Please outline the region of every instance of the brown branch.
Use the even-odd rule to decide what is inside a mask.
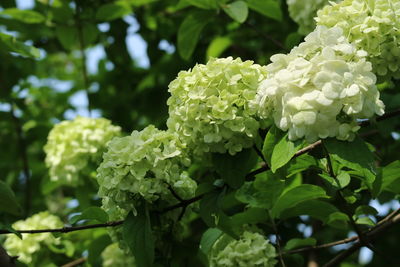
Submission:
[[[27,234],[50,233],[65,233],[83,230],[96,228],[109,227],[115,227],[123,224],[125,220],[121,220],[115,221],[105,223],[80,226],[58,228],[54,229],[50,229],[28,230],[16,230],[16,232],[23,234]],[[176,209],[181,208],[185,208],[191,204],[201,199],[205,195],[204,194],[197,196],[190,199],[184,200],[176,204],[166,208],[160,211],[161,214]],[[0,235],[5,234],[10,234],[14,232],[8,230],[0,229]]]
[[[289,254],[293,254],[305,252],[309,251],[322,249],[344,244],[355,242],[360,240],[358,236],[354,236],[352,237],[351,237],[336,241],[324,244],[314,246],[310,246],[291,250],[282,252],[282,255]],[[380,221],[372,228],[365,232],[364,235],[369,235],[373,232],[379,231],[378,230],[378,228],[382,227],[383,224],[393,219],[396,215],[400,213],[400,209],[397,209],[388,215]]]
[[[60,267],[73,267],[83,263],[87,260],[87,259],[83,257],[78,259],[77,259],[73,261],[63,265]]]
[[[338,266],[338,264],[354,253],[356,251],[365,245],[361,242],[357,242],[352,246],[349,249],[345,250],[339,254],[323,266],[325,267],[329,267]],[[369,241],[370,240],[371,241],[377,237],[383,232],[387,230],[395,224],[400,222],[400,214],[398,214],[391,219],[386,221],[366,234]]]
[[[268,210],[269,216],[271,219],[272,228],[274,232],[276,238],[276,242],[279,259],[280,262],[282,267],[286,267],[283,257],[281,243],[280,237],[274,220],[272,217],[270,212]]]

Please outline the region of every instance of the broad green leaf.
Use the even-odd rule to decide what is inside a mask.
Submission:
[[[350,176],[347,172],[343,171],[341,171],[336,177],[337,181],[338,180],[340,187],[340,188],[344,188],[345,187],[349,184],[351,179]]]
[[[277,218],[279,217],[281,213],[287,209],[291,208],[300,203],[309,200],[321,198],[328,198],[325,192],[321,187],[309,184],[303,184],[292,189],[286,192],[279,197],[276,203],[272,209],[271,212],[272,217]]]
[[[315,158],[307,154],[304,154],[292,160],[291,161],[286,170],[287,174],[287,177],[290,177],[298,173],[306,170],[310,168],[319,168],[318,160]]]
[[[367,225],[373,227],[371,226],[375,226],[376,223],[370,218],[368,217],[360,217],[362,218],[358,218],[356,221],[356,225],[357,224]]]
[[[154,260],[154,249],[155,251],[154,239],[151,228],[151,224],[148,209],[142,205],[137,208],[137,215],[135,216],[131,211],[128,215],[124,222],[123,227],[123,237],[128,246],[132,252],[135,258],[138,267],[152,267]]]
[[[122,17],[132,12],[130,6],[126,4],[122,1],[116,1],[118,2],[105,4],[101,6],[97,10],[96,15],[96,19],[100,21],[111,21]]]
[[[104,234],[94,239],[90,244],[88,250],[88,262],[93,266],[101,266],[101,257],[99,257],[104,249],[110,244],[111,244],[111,240],[109,235],[108,234]]]
[[[186,0],[184,1],[190,4],[199,8],[206,9],[216,9],[218,7],[217,0]]]
[[[36,58],[40,57],[40,50],[32,46],[27,45],[22,42],[18,41],[15,37],[2,33],[0,33],[0,49],[5,51],[12,52],[16,53],[23,56],[28,57]]]
[[[400,161],[397,160],[382,168],[382,190],[388,191],[392,192],[396,194],[400,194]]]
[[[223,199],[225,195],[225,192],[214,191],[205,195],[200,202],[200,208],[199,212],[200,216],[206,224],[210,227],[217,227],[233,237],[238,237],[232,224],[231,218],[226,215],[221,208]]]
[[[15,215],[20,215],[22,211],[22,209],[17,200],[14,193],[11,189],[5,182],[1,181],[0,182],[0,212],[4,212]]]
[[[41,23],[45,21],[45,17],[41,14],[35,11],[31,10],[23,10],[15,8],[7,8],[0,12],[0,15],[5,15],[22,22],[30,24]]]
[[[366,205],[362,205],[358,207],[357,208],[355,212],[356,217],[357,216],[362,215],[377,215],[378,213],[378,212],[374,207]]]
[[[138,7],[148,4],[159,1],[161,0],[129,0],[129,3],[134,6],[137,7]]]
[[[286,182],[280,180],[277,176],[273,174],[270,171],[257,175],[255,182],[246,182],[236,193],[236,198],[243,203],[249,204],[250,207],[259,208],[263,208],[270,209],[274,205],[276,201],[279,197],[283,190]]]
[[[370,187],[374,181],[376,172],[374,156],[364,141],[360,138],[356,137],[354,141],[350,142],[344,141],[340,141],[334,138],[325,139],[323,142],[324,145],[333,158],[339,162],[344,166],[351,169],[358,171],[363,178],[368,186]]]
[[[236,1],[231,3],[222,5],[222,8],[227,15],[228,15],[234,20],[240,23],[242,23],[245,21],[246,21],[248,14],[248,7],[245,1]]]
[[[297,217],[303,215],[307,215],[314,218],[326,223],[328,219],[330,214],[340,211],[336,207],[329,203],[324,201],[318,200],[309,200],[300,203],[296,205],[292,208],[287,209],[282,212],[280,218],[283,219],[294,217]]]
[[[271,166],[271,159],[273,151],[274,148],[277,143],[284,137],[285,133],[279,129],[274,125],[269,129],[269,130],[264,140],[263,149],[262,147],[262,152],[266,161],[269,166]]]
[[[215,168],[217,172],[225,182],[229,185],[234,188],[239,188],[244,182],[246,174],[256,165],[258,158],[256,152],[252,149],[245,149],[238,153],[233,156],[226,154],[214,153],[212,156],[212,161]]]
[[[301,247],[311,246],[315,246],[316,244],[316,239],[312,238],[306,238],[302,239],[298,238],[293,238],[287,242],[284,248],[286,250],[290,250]]]
[[[204,232],[201,239],[200,244],[200,249],[206,256],[210,252],[212,247],[214,244],[223,233],[220,229],[216,228],[210,228]]]
[[[200,34],[203,29],[210,21],[212,17],[209,12],[193,12],[186,17],[180,26],[178,31],[177,44],[179,53],[182,58],[186,60],[190,58],[193,53],[198,41]]]
[[[210,44],[207,49],[206,56],[207,54],[207,59],[209,59],[213,57],[215,58],[220,56],[232,43],[232,40],[228,37],[216,37]]]
[[[245,224],[253,224],[262,223],[268,220],[269,220],[268,212],[264,209],[260,208],[249,208],[243,212],[239,213],[236,214],[231,217],[232,218],[232,222],[233,224],[241,226]]]
[[[276,0],[246,0],[248,7],[253,10],[265,16],[273,19],[278,21],[282,21],[282,12],[280,6],[280,1]]]
[[[82,212],[82,214],[75,216],[70,220],[71,224],[73,224],[81,220],[95,220],[101,223],[104,223],[108,221],[108,215],[104,210],[99,207],[89,207]]]
[[[327,220],[327,224],[333,227],[340,229],[347,229],[349,219],[347,215],[341,212],[335,212],[331,214],[330,214]]]
[[[69,26],[59,25],[57,26],[56,27],[56,35],[59,41],[64,48],[68,50],[72,50],[78,43],[78,33],[75,27]]]
[[[295,154],[301,147],[301,143],[299,142],[293,142],[288,139],[288,135],[286,134],[285,134],[274,147],[273,150],[271,158],[271,165],[270,165],[272,172],[276,172],[276,170],[283,166],[290,161]]]
[[[83,26],[82,32],[83,38],[84,47],[85,47],[93,43],[96,39],[98,35],[98,29],[94,24],[88,23],[84,23]]]

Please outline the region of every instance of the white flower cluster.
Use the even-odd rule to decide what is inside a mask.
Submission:
[[[290,17],[296,22],[299,26],[298,32],[301,34],[306,35],[314,30],[315,24],[314,18],[316,15],[318,10],[322,8],[329,3],[329,0],[287,0],[288,9]]]
[[[196,189],[196,182],[190,178],[184,170],[191,162],[183,152],[184,146],[178,138],[177,134],[156,129],[154,126],[149,126],[141,131],[133,131],[130,136],[115,138],[108,144],[108,150],[103,156],[103,161],[97,171],[97,179],[100,186],[99,191],[99,196],[106,197],[120,208],[128,212],[135,209],[136,200],[143,199],[150,203],[160,200],[165,206],[177,200],[173,196],[170,189],[177,193],[183,199],[192,197]]]
[[[233,155],[245,148],[251,147],[260,125],[256,117],[256,110],[249,105],[250,101],[254,99],[260,82],[266,77],[266,68],[249,61],[242,62],[240,58],[235,59],[229,58],[211,59],[206,65],[198,64],[191,70],[180,72],[175,80],[170,83],[169,88],[171,96],[168,100],[169,110],[169,118],[167,124],[170,130],[178,133],[180,137],[196,155],[201,155],[205,152],[218,152],[223,153],[227,151]]]
[[[44,247],[58,245],[60,244],[60,239],[55,237],[50,233],[43,233],[39,234],[22,234],[23,239],[22,240],[15,235],[8,235],[6,241],[5,239],[4,247],[11,256],[18,256],[18,260],[26,264],[30,264],[32,261],[35,254]],[[18,221],[13,224],[12,227],[17,230],[24,230],[29,229],[36,230],[52,228],[59,228],[63,227],[63,222],[56,216],[52,215],[45,211],[36,214],[30,217],[25,220]]]
[[[369,118],[375,114],[382,115],[384,111],[384,104],[379,98],[379,93],[375,85],[376,77],[372,72],[371,63],[366,60],[367,52],[357,49],[353,44],[349,43],[343,33],[342,29],[338,27],[330,28],[319,26],[306,37],[304,42],[293,49],[288,55],[278,54],[271,57],[272,63],[267,66],[268,76],[260,85],[256,101],[260,108],[260,117],[266,117],[273,116],[276,125],[281,129],[289,132],[289,139],[293,140],[305,138],[311,143],[319,138],[335,137],[340,140],[352,140],[356,131],[358,130],[357,119]]]
[[[345,0],[338,3],[333,3],[318,12],[317,25],[324,25],[328,27],[341,27],[344,31],[345,36],[348,38],[350,42],[356,45],[357,49],[368,51],[368,59],[373,64],[373,68],[377,75],[400,78],[400,0],[376,0],[372,1],[360,0]]]
[[[103,118],[92,118],[78,117],[71,121],[64,121],[54,126],[49,134],[47,143],[44,148],[46,155],[46,164],[49,168],[50,177],[52,181],[58,181],[73,186],[75,186],[81,182],[79,176],[89,175],[98,163],[100,163],[102,154],[105,150],[106,144],[114,137],[119,135],[121,130],[119,126],[113,126],[110,121]]]
[[[125,253],[124,251],[119,248],[117,243],[113,243],[105,248],[101,254],[101,255],[103,262],[103,267],[136,267],[135,258],[130,255]]]
[[[249,266],[258,267],[272,267],[276,265],[277,261],[275,260],[276,254],[274,246],[262,235],[260,233],[249,231],[244,231],[239,240],[236,240],[224,233],[215,243],[212,248],[210,256],[210,267],[245,267]]]

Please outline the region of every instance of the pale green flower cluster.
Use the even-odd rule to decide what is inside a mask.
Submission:
[[[42,233],[40,234],[22,234],[23,239],[22,240],[15,235],[8,235],[6,241],[5,239],[4,247],[11,256],[18,256],[18,260],[26,264],[30,264],[35,254],[44,247],[58,245],[62,242],[59,238],[55,238],[51,233]],[[25,220],[18,221],[13,224],[12,227],[17,230],[23,230],[30,229],[34,230],[59,228],[63,227],[63,224],[59,217],[50,214],[46,211],[35,214]]]
[[[375,85],[376,77],[372,72],[371,63],[366,60],[367,52],[358,49],[346,39],[340,27],[328,28],[319,25],[315,31],[309,34],[303,43],[296,47],[287,55],[277,54],[271,57],[272,63],[267,66],[268,76],[260,86],[256,101],[260,107],[260,117],[266,117],[273,116],[276,125],[281,129],[288,132],[289,139],[293,140],[305,138],[311,143],[319,138],[335,137],[340,140],[352,140],[355,132],[360,128],[357,124],[357,119],[369,118],[375,114],[382,115],[384,111],[384,104],[379,98],[379,93]]]
[[[113,126],[109,120],[102,118],[87,118],[78,116],[73,121],[64,121],[54,126],[49,134],[47,143],[44,148],[46,155],[45,163],[49,168],[50,177],[52,181],[58,181],[70,185],[75,186],[81,182],[80,176],[88,176],[101,160],[102,153],[105,151],[106,145],[112,138],[119,135],[121,130],[119,126]]]
[[[298,32],[301,34],[306,35],[314,30],[315,24],[314,18],[316,15],[318,10],[322,8],[330,2],[329,0],[287,0],[288,9],[290,17],[296,22],[299,26]]]
[[[275,260],[276,254],[274,246],[262,235],[260,233],[249,231],[244,231],[239,240],[236,240],[224,233],[215,243],[212,248],[210,256],[210,267],[246,267],[250,266],[257,267],[272,267],[276,265],[277,261]]]
[[[178,133],[180,137],[196,155],[201,155],[205,152],[218,152],[223,153],[227,151],[233,155],[241,150],[252,146],[260,124],[256,117],[256,110],[250,105],[250,101],[254,99],[260,82],[266,77],[266,68],[256,64],[251,61],[243,61],[239,58],[235,59],[229,58],[211,59],[206,65],[198,64],[191,70],[180,72],[175,80],[170,83],[169,88],[171,96],[168,100],[169,110],[169,118],[167,124],[170,130]]]
[[[377,75],[400,78],[400,0],[376,0],[372,1],[362,0],[345,0],[337,4],[333,3],[318,12],[317,25],[324,25],[328,27],[341,27],[344,31],[345,36],[360,49],[368,51],[368,55],[367,59],[372,62],[373,68]]]
[[[101,257],[103,261],[103,267],[134,267],[136,266],[135,259],[131,255],[127,254],[122,250],[119,248],[117,243],[113,243],[105,248],[105,250],[101,253]]]
[[[183,199],[192,197],[196,189],[196,182],[189,177],[185,169],[190,164],[190,160],[183,152],[185,147],[178,138],[177,134],[165,131],[158,130],[153,126],[149,126],[141,131],[133,131],[130,136],[114,138],[108,145],[108,150],[103,156],[103,161],[97,171],[97,179],[100,186],[99,191],[99,196],[108,198],[121,209],[127,211],[135,210],[135,205],[139,199],[143,199],[151,204],[160,199],[164,205],[176,201],[171,192],[170,188]]]

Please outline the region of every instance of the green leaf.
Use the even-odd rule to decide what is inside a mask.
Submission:
[[[315,246],[316,244],[316,239],[312,238],[306,238],[302,239],[298,238],[293,238],[287,242],[284,248],[286,250],[290,250],[301,247],[311,246]]]
[[[19,41],[14,37],[6,34],[0,33],[0,49],[10,52],[13,52],[23,56],[28,57],[36,58],[40,57],[40,53],[39,49],[35,48],[35,47],[27,45]]]
[[[134,256],[138,267],[152,267],[154,260],[154,239],[151,228],[151,224],[148,209],[142,205],[137,208],[137,217],[133,213],[129,213],[123,224],[123,236],[124,240],[128,245]]]
[[[104,210],[99,207],[92,206],[94,207],[90,207],[84,210],[81,215],[78,215],[71,218],[70,223],[73,224],[81,220],[95,220],[101,223],[104,223],[108,221],[108,215]]]
[[[268,213],[265,209],[259,208],[250,208],[241,213],[237,213],[231,217],[232,221],[232,223],[236,225],[241,226],[245,224],[252,224],[263,223],[269,219]]]
[[[298,173],[306,170],[313,167],[315,168],[319,168],[318,160],[315,158],[307,154],[304,154],[290,161],[290,163],[287,169],[286,168],[287,176],[288,177],[290,177]]]
[[[296,31],[297,32],[293,32],[288,35],[285,40],[285,47],[290,50],[295,46],[297,45],[303,40],[304,36],[300,34]]]
[[[272,217],[277,218],[279,217],[281,213],[287,209],[292,208],[293,206],[305,201],[320,198],[328,198],[324,190],[320,187],[314,185],[306,184],[302,184],[304,185],[297,186],[281,195],[272,209],[271,212]]]
[[[0,212],[5,212],[14,215],[21,215],[22,209],[17,200],[14,193],[11,189],[5,182],[1,181],[0,182]]]
[[[357,171],[365,178],[365,181],[370,188],[374,180],[376,172],[374,156],[364,141],[360,138],[356,137],[354,141],[350,142],[344,141],[340,141],[334,138],[325,139],[323,142],[324,145],[333,158],[339,162],[344,166]]]
[[[243,203],[249,204],[250,207],[259,208],[263,208],[270,209],[274,205],[276,201],[279,197],[283,190],[285,185],[285,182],[279,179],[279,177],[273,174],[270,171],[257,175],[255,182],[246,182],[241,188],[237,190],[235,197]]]
[[[264,140],[263,149],[262,147],[262,152],[266,161],[269,166],[271,166],[271,159],[274,148],[279,141],[285,136],[285,133],[279,129],[274,125],[269,129],[269,130]]]
[[[35,11],[31,10],[23,10],[15,8],[7,8],[0,12],[0,15],[5,15],[10,17],[16,20],[20,21],[24,23],[31,24],[41,23],[45,21],[45,17],[41,14]]]
[[[357,224],[367,225],[373,227],[371,226],[375,226],[375,223],[371,218],[367,217],[360,217],[362,218],[358,218],[356,221],[356,225]]]
[[[400,161],[398,160],[397,160],[382,168],[382,190],[392,192],[396,194],[400,194]]]
[[[201,239],[200,244],[200,249],[206,256],[210,252],[212,247],[214,244],[223,233],[220,229],[216,228],[210,228],[204,232]]]
[[[341,212],[335,212],[331,214],[330,214],[327,220],[327,224],[333,227],[340,229],[347,229],[349,219],[347,215]]]
[[[280,6],[280,1],[274,0],[246,0],[247,4],[249,8],[265,16],[273,19],[278,21],[282,21],[282,12]]]
[[[378,213],[378,211],[374,208],[371,206],[366,205],[362,205],[358,207],[357,208],[355,212],[356,217],[357,216],[362,215],[377,215]]]
[[[246,21],[248,14],[248,7],[245,1],[236,1],[229,4],[223,5],[222,4],[222,8],[227,15],[228,15],[234,20],[240,23],[242,23],[245,21]]]
[[[336,207],[329,203],[324,201],[318,200],[309,200],[300,203],[291,208],[289,208],[283,211],[280,216],[281,219],[284,219],[292,217],[297,217],[303,215],[307,215],[314,218],[326,223],[328,219],[330,214],[340,211]]]
[[[301,142],[293,142],[288,139],[288,134],[285,134],[275,146],[272,153],[271,160],[271,168],[272,172],[276,172],[276,170],[283,166],[290,161],[295,154],[301,147]]]
[[[216,190],[205,195],[200,202],[200,208],[199,212],[200,216],[206,224],[210,227],[217,227],[232,236],[237,237],[235,230],[232,224],[231,218],[226,215],[221,208],[223,199],[225,195],[225,190],[221,192]]]
[[[217,172],[226,183],[233,188],[238,188],[244,183],[245,177],[255,165],[257,163],[258,157],[256,153],[253,149],[246,149],[232,156],[228,154],[213,153],[212,158],[213,165]]]
[[[218,7],[217,2],[217,0],[186,0],[184,1],[190,4],[199,8],[206,9],[216,9]]]
[[[97,9],[96,15],[96,19],[100,21],[111,21],[122,17],[132,12],[130,6],[126,4],[122,1],[117,1],[119,2],[105,4],[101,6]]]
[[[182,58],[186,60],[190,58],[193,53],[198,41],[200,34],[203,29],[210,21],[212,17],[208,12],[193,12],[186,17],[180,26],[178,32],[177,44],[179,53]]]
[[[207,59],[209,59],[213,57],[215,58],[218,57],[232,44],[232,40],[228,37],[216,37],[210,44],[207,49],[206,55]]]
[[[340,187],[340,188],[344,188],[349,184],[351,179],[349,174],[347,172],[343,171],[342,171],[336,176],[338,177],[336,177],[339,183]]]
[[[69,26],[60,25],[56,26],[56,35],[59,41],[64,48],[68,50],[72,50],[76,45],[77,47],[78,39],[78,33],[76,29],[76,28]]]
[[[108,234],[104,234],[99,237],[95,238],[90,244],[88,250],[88,262],[93,266],[101,266],[101,257],[99,257],[104,249],[110,244],[111,244],[111,240]]]

